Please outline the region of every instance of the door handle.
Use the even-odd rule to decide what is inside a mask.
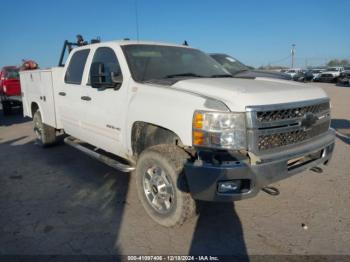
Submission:
[[[82,96],[81,99],[86,101],[90,101],[91,99],[91,97],[87,96]]]
[[[64,92],[59,92],[59,95],[62,96],[66,96],[66,93]]]

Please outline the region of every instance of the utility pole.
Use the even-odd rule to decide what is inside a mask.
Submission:
[[[296,45],[294,44],[292,44],[291,55],[292,63],[291,64],[291,68],[294,68],[294,62],[295,48]]]
[[[138,9],[138,0],[135,0],[135,10],[136,26],[136,31],[137,41],[139,41],[139,24]]]

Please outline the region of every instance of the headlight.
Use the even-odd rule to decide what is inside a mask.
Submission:
[[[218,148],[231,149],[238,150],[246,148],[246,122],[245,113],[235,113],[217,112],[199,111],[195,111],[193,119],[193,145],[203,147]]]

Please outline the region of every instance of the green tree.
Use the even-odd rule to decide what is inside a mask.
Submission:
[[[350,60],[346,59],[339,60],[337,59],[334,59],[330,60],[327,64],[327,66],[331,67],[334,66],[349,66],[350,64]]]
[[[344,59],[340,61],[343,66],[349,66],[350,64],[350,60],[346,59]]]

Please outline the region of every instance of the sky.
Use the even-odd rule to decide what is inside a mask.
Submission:
[[[181,43],[186,39],[190,46],[209,52],[227,53],[245,63],[256,67],[269,64],[290,66],[291,60],[290,55],[291,45],[296,44],[296,66],[301,67],[308,65],[321,65],[333,58],[350,58],[350,0],[329,1],[319,0],[315,1],[253,0],[248,1],[218,0],[103,0],[96,1],[68,0],[55,1],[41,0],[24,1],[26,0],[8,1],[2,0],[0,7],[0,65],[19,65],[22,59],[34,59],[43,68],[57,65],[64,40],[75,41],[76,34],[82,34],[87,41],[98,36],[103,41],[115,40],[124,38],[137,39],[136,17],[138,17],[139,39],[175,43]]]

